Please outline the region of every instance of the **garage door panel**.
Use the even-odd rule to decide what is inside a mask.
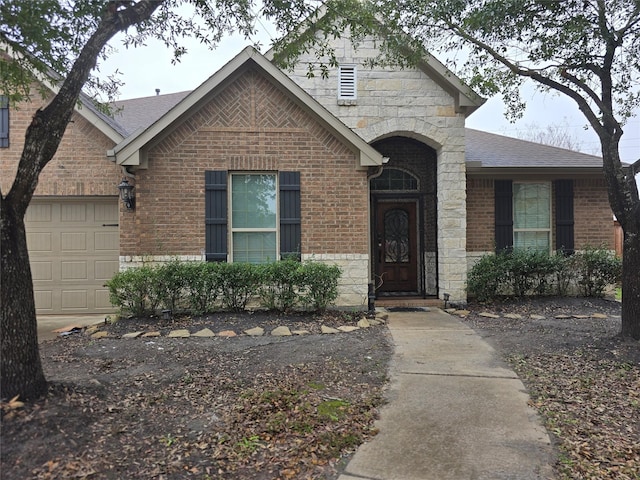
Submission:
[[[46,232],[33,232],[31,233],[27,233],[27,245],[30,252],[51,252],[53,249],[53,237],[52,233]]]
[[[118,251],[119,235],[117,231],[103,231],[99,232],[96,232],[94,236],[94,247],[96,251]]]
[[[96,280],[101,280],[103,284],[105,281],[110,279],[118,272],[119,266],[119,262],[110,260],[96,260],[94,263],[94,276]]]
[[[63,203],[60,210],[61,214],[61,222],[87,222],[87,212],[88,206],[83,203],[77,203],[65,204]]]
[[[94,204],[94,218],[97,223],[117,223],[119,220],[119,212],[117,203],[110,204]]]
[[[39,281],[49,281],[53,280],[53,265],[51,261],[31,261],[31,265],[32,279],[34,282]]]
[[[106,289],[101,289],[99,290],[95,290],[95,304],[96,310],[108,311],[113,310],[113,306],[110,304],[109,297],[109,291]]]
[[[61,264],[61,280],[82,280],[89,281],[88,271],[87,266],[87,261],[63,261]]]
[[[25,216],[25,222],[52,222],[52,205],[48,204],[33,204],[29,206],[29,207]]]
[[[53,292],[50,290],[35,290],[34,293],[35,301],[38,312],[45,313],[53,313]]]
[[[85,289],[80,289],[78,290],[62,290],[61,295],[61,308],[64,310],[79,310],[77,309],[86,310],[88,307],[88,291]]]
[[[62,232],[61,235],[61,252],[82,251],[87,251],[87,232]]]
[[[117,198],[99,199],[94,197],[74,200],[52,199],[34,199],[25,217],[37,312],[42,314],[87,313],[111,312],[114,308],[110,305],[108,291],[103,284],[119,270],[119,257],[118,206]]]

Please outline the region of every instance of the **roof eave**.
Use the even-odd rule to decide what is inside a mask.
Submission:
[[[573,167],[569,166],[547,167],[497,167],[477,166],[481,162],[471,161],[466,161],[466,172],[468,176],[479,177],[504,178],[519,177],[517,178],[530,177],[552,177],[559,178],[560,176],[581,177],[588,177],[603,176],[603,167]]]

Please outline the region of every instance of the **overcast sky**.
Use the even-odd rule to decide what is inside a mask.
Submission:
[[[196,43],[188,44],[188,52],[179,64],[171,65],[171,52],[159,42],[149,42],[147,46],[134,49],[126,49],[116,40],[111,44],[118,49],[100,68],[101,74],[110,74],[117,68],[121,73],[120,77],[124,84],[120,89],[120,99],[126,99],[155,95],[155,89],[160,89],[161,94],[165,94],[194,89],[207,79],[251,42],[239,37],[231,37],[223,40],[214,51]],[[522,132],[533,125],[544,130],[548,125],[563,126],[571,136],[580,142],[582,152],[600,155],[598,138],[590,128],[586,128],[586,120],[571,100],[559,95],[543,94],[530,87],[523,90],[522,96],[528,105],[523,118],[515,123],[509,123],[504,116],[504,106],[500,98],[492,98],[469,117],[466,124],[471,128],[514,137],[523,137]],[[621,145],[621,159],[627,163],[640,159],[640,118],[636,115],[625,127]],[[263,26],[258,38],[263,54],[272,42],[269,30]]]

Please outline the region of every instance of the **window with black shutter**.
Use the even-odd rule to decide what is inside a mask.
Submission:
[[[205,206],[206,223],[205,227],[206,261],[230,261],[256,263],[262,263],[276,260],[280,258],[293,258],[300,259],[301,239],[300,172],[280,172],[278,176],[272,173],[229,173],[225,171],[210,171],[205,174],[206,193]],[[275,224],[279,217],[279,225]]]
[[[495,218],[495,234],[496,252],[509,251],[513,248],[513,205],[512,180],[497,180],[494,182],[495,204],[494,208]]]
[[[570,255],[574,253],[574,206],[573,180],[568,179],[566,180],[559,180],[555,181],[556,208],[556,250],[565,254]]]
[[[9,148],[9,104],[7,96],[0,95],[0,148]]]

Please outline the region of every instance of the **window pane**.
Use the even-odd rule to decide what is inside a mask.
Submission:
[[[277,260],[276,255],[276,232],[235,232],[233,235],[233,262],[265,263]]]
[[[232,175],[232,228],[276,228],[276,175],[264,174]]]
[[[530,249],[548,252],[550,248],[549,241],[549,232],[528,232],[514,232],[514,249]]]
[[[550,228],[550,189],[548,184],[513,184],[514,208],[514,228],[519,229],[523,228],[532,229],[546,229]]]

